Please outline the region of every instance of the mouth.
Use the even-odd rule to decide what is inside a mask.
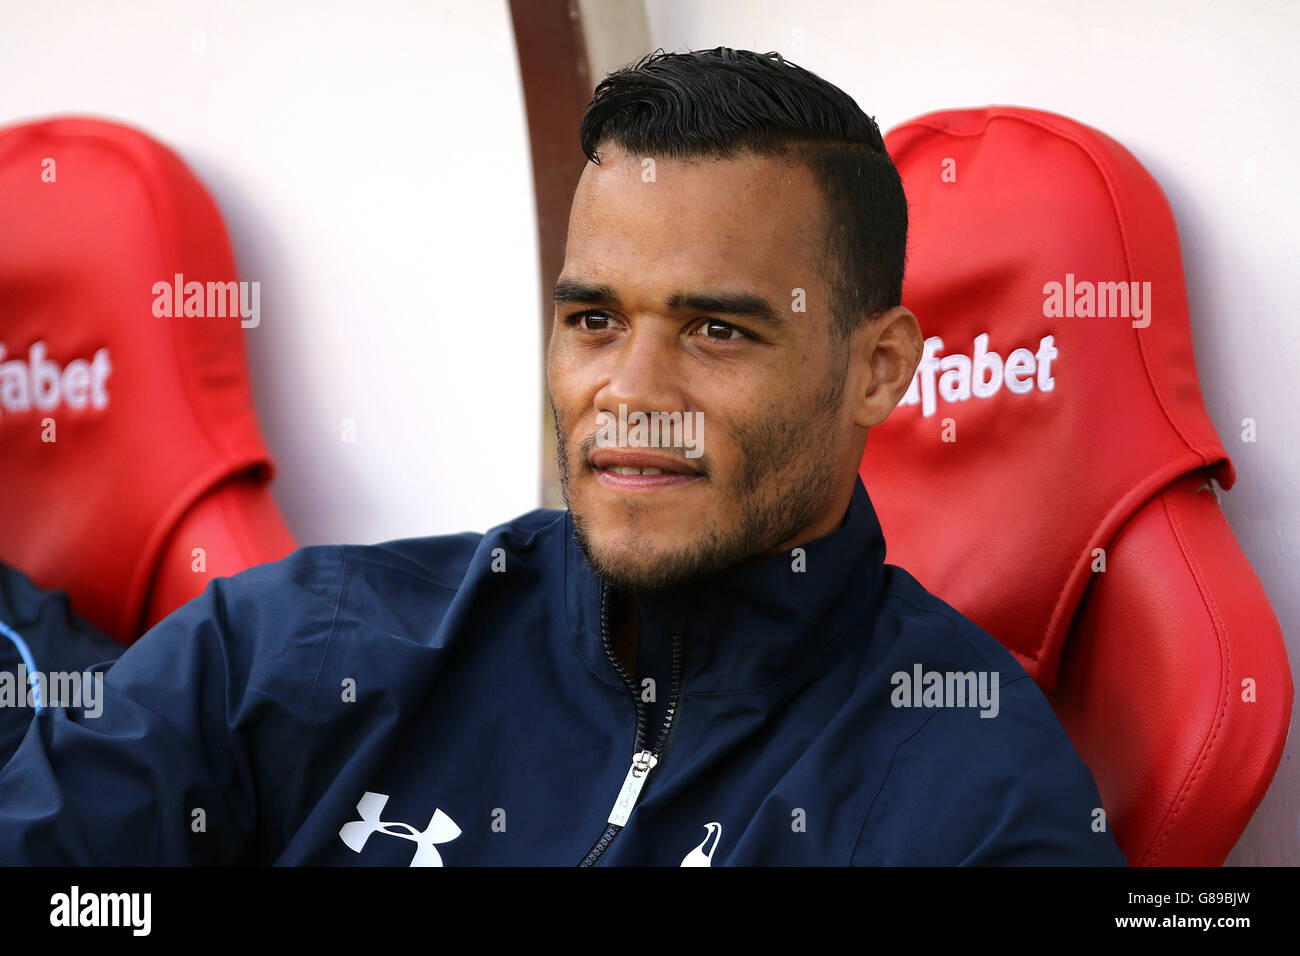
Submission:
[[[684,460],[672,456],[636,451],[601,449],[590,455],[590,463],[599,484],[612,490],[627,492],[648,492],[680,489],[704,479],[702,472]]]

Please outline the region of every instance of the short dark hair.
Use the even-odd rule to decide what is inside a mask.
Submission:
[[[831,293],[832,326],[844,338],[864,320],[900,304],[905,259],[908,212],[900,177],[887,152],[878,126],[846,92],[778,54],[721,48],[670,54],[660,49],[608,75],[597,87],[580,123],[581,148],[589,160],[599,165],[598,146],[608,141],[631,153],[681,159],[727,158],[744,151],[768,157],[796,152],[812,171],[825,196],[828,218],[824,249],[814,258]]]

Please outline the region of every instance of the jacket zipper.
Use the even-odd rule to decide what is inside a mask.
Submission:
[[[626,823],[652,770],[662,761],[679,703],[681,687],[682,652],[680,631],[673,631],[672,690],[664,721],[653,749],[645,750],[645,707],[634,680],[612,649],[607,620],[607,588],[602,582],[600,620],[602,645],[633,699],[636,714],[635,747],[631,765],[609,816],[605,830],[579,866],[594,866]]]

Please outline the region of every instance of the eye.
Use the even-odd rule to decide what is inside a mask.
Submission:
[[[587,332],[600,332],[607,331],[613,327],[613,319],[610,314],[597,310],[591,310],[570,315],[566,321],[569,326],[578,328]]]
[[[701,322],[698,329],[705,337],[718,342],[739,340],[747,337],[746,332],[733,325],[719,320],[707,319]]]

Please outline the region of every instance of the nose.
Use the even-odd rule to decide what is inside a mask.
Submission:
[[[612,356],[608,377],[594,397],[596,410],[618,415],[618,405],[625,405],[627,412],[683,411],[677,352],[674,339],[666,331],[642,327],[631,332]]]

